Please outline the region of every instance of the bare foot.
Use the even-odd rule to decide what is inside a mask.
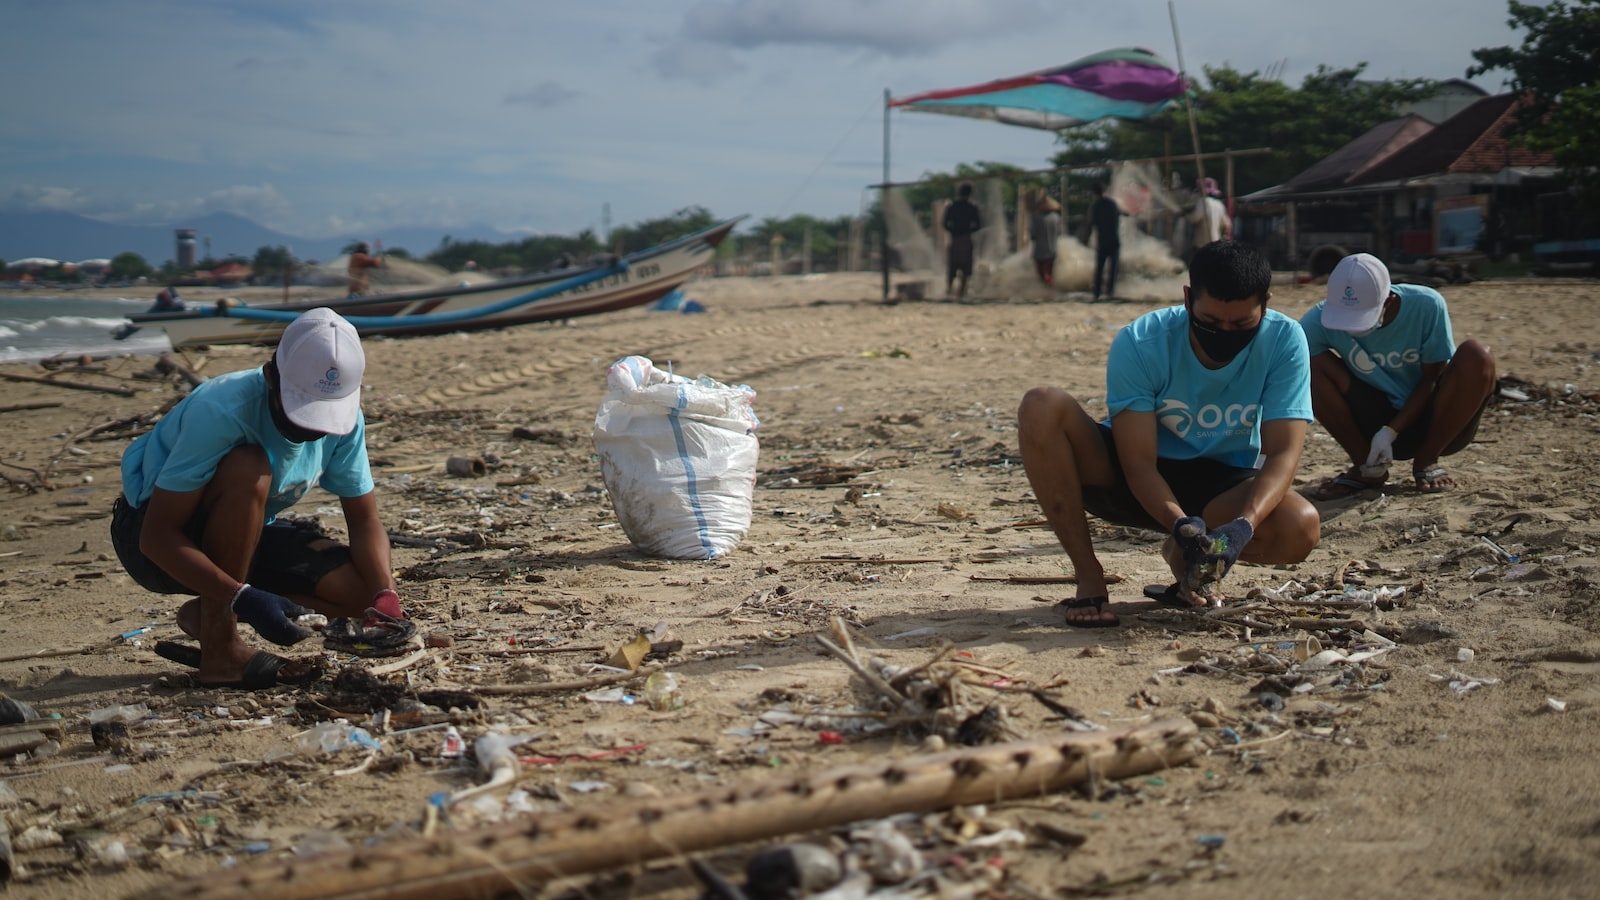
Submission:
[[[1414,466],[1414,477],[1417,490],[1422,493],[1439,493],[1457,486],[1457,482],[1450,476],[1445,468],[1435,462],[1424,465],[1419,463]]]

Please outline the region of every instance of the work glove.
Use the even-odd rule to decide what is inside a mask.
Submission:
[[[1362,467],[1363,476],[1374,477],[1386,472],[1390,465],[1394,460],[1394,452],[1393,445],[1399,435],[1395,430],[1385,425],[1372,437],[1368,456]]]
[[[1186,561],[1197,562],[1205,556],[1207,551],[1206,532],[1206,525],[1203,519],[1197,516],[1185,516],[1176,520],[1172,528],[1171,535],[1182,553]]]
[[[241,585],[232,602],[233,611],[240,621],[253,627],[262,637],[281,646],[290,646],[312,635],[312,631],[296,623],[294,619],[311,611],[286,598],[247,584]]]
[[[1222,574],[1226,574],[1236,563],[1243,550],[1254,536],[1253,527],[1245,518],[1241,517],[1210,531],[1206,536],[1208,559],[1219,560],[1223,563]]]

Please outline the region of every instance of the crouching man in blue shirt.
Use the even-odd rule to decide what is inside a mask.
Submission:
[[[1496,362],[1488,347],[1474,339],[1455,344],[1445,298],[1425,285],[1392,285],[1387,267],[1375,257],[1365,253],[1344,257],[1330,274],[1327,299],[1312,308],[1300,319],[1311,355],[1314,414],[1350,457],[1352,467],[1318,487],[1312,494],[1319,501],[1340,499],[1386,485],[1389,467],[1396,460],[1411,460],[1416,490],[1433,494],[1454,487],[1455,480],[1438,461],[1471,444],[1496,383]]]
[[[1317,509],[1290,488],[1312,413],[1308,354],[1304,334],[1294,320],[1268,308],[1271,273],[1265,258],[1241,243],[1219,240],[1200,249],[1191,261],[1184,305],[1150,312],[1122,328],[1112,343],[1107,368],[1108,421],[1096,424],[1075,398],[1057,387],[1036,387],[1024,396],[1019,411],[1019,436],[1024,466],[1041,508],[1073,564],[1077,579],[1076,598],[1067,603],[1066,622],[1075,627],[1112,627],[1121,623],[1109,609],[1105,574],[1090,541],[1086,512],[1113,523],[1168,533],[1162,552],[1177,582],[1155,596],[1169,606],[1201,606],[1214,597],[1218,580],[1239,560],[1275,565],[1303,561],[1321,538]]]
[[[138,585],[156,593],[199,595],[179,608],[178,623],[201,647],[158,641],[157,653],[197,668],[201,685],[260,688],[315,679],[315,668],[248,646],[235,626],[242,621],[273,643],[289,646],[312,634],[295,620],[310,608],[338,617],[366,617],[367,631],[415,632],[403,618],[390,567],[389,538],[380,520],[366,452],[360,398],[365,359],[355,328],[333,310],[311,309],[288,325],[273,356],[264,366],[216,377],[196,387],[149,432],[131,443],[122,457],[122,494],[114,506],[110,536],[123,567]],[[341,545],[309,524],[274,521],[316,484],[340,498],[350,544]]]

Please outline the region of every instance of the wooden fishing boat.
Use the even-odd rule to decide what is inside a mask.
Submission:
[[[149,312],[130,316],[131,326],[119,330],[119,338],[143,328],[164,329],[174,347],[228,344],[274,344],[288,322],[307,309],[329,306],[350,320],[361,335],[409,336],[484,329],[584,316],[643,305],[663,297],[680,286],[699,268],[711,262],[715,250],[737,223],[736,218],[623,257],[600,260],[590,265],[479,284],[419,290],[353,298],[299,300],[284,304],[245,305],[227,301],[170,312]]]

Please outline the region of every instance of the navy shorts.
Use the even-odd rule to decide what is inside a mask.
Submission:
[[[1157,471],[1166,482],[1186,515],[1200,516],[1211,501],[1228,490],[1258,475],[1257,469],[1232,466],[1213,459],[1201,458],[1185,460],[1157,458]],[[1112,428],[1102,423],[1099,428],[1113,468],[1113,484],[1107,487],[1084,485],[1083,490],[1083,507],[1097,517],[1114,524],[1166,533],[1167,529],[1161,526],[1143,507],[1131,490],[1117,454]]]
[[[1391,403],[1386,394],[1352,374],[1351,385],[1346,397],[1352,415],[1362,434],[1370,437],[1388,424],[1399,411]],[[1434,413],[1434,403],[1431,399],[1416,420],[1399,434],[1393,445],[1394,455],[1397,460],[1413,459],[1430,429]],[[1475,438],[1487,400],[1464,428],[1447,443],[1441,453],[1442,457],[1452,455],[1467,447]]]
[[[314,596],[316,585],[323,577],[351,560],[349,548],[336,542],[330,547],[315,550],[311,545],[317,542],[332,540],[318,527],[308,522],[276,521],[264,526],[246,579],[248,583],[263,590],[282,595]],[[149,559],[140,549],[140,537],[147,507],[132,507],[120,495],[114,504],[110,531],[113,545],[126,572],[144,589],[161,594],[197,594]],[[202,509],[185,525],[184,532],[198,547],[202,542],[207,519]]]

